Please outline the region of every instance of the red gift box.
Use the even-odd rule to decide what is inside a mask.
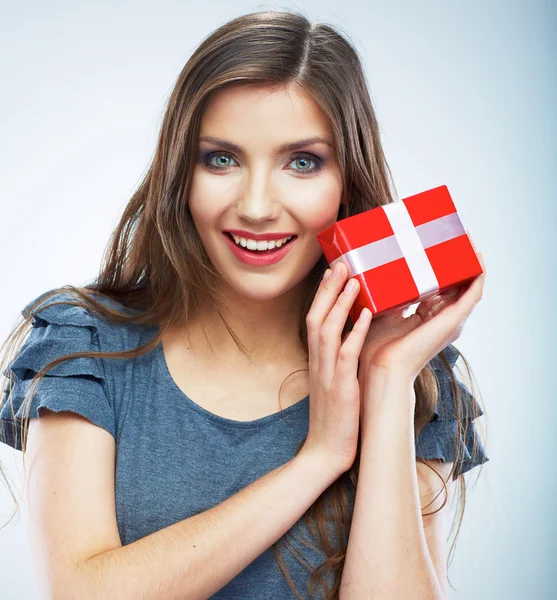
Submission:
[[[481,265],[456,209],[447,187],[443,185],[398,201],[392,202],[338,221],[316,236],[332,269],[339,260],[346,263],[350,277],[357,277],[360,283],[360,291],[350,311],[350,316],[354,323],[365,306],[375,314],[392,308],[405,307],[424,300],[438,292],[471,279],[483,272]]]

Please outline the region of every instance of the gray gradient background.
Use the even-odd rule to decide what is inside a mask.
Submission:
[[[487,433],[486,450],[491,459],[478,477],[471,474],[465,516],[450,571],[451,598],[503,600],[556,598],[555,427],[557,412],[553,385],[555,316],[550,306],[554,299],[555,254],[552,234],[555,227],[556,107],[556,4],[545,1],[391,2],[320,1],[277,4],[212,1],[206,4],[167,1],[86,3],[65,1],[2,3],[0,16],[1,212],[2,293],[0,297],[0,337],[4,340],[24,304],[43,291],[63,284],[84,284],[94,277],[109,237],[153,153],[165,101],[182,66],[201,39],[224,22],[240,14],[266,8],[300,8],[312,19],[325,20],[342,28],[361,51],[385,146],[400,198],[447,183],[465,225],[485,259],[488,272],[484,295],[456,344],[472,365],[486,414],[479,422]],[[0,575],[2,598],[36,599],[24,516],[0,530]],[[21,455],[2,445],[0,456],[14,485],[20,485]],[[1,523],[11,515],[12,501],[4,487],[0,491]]]

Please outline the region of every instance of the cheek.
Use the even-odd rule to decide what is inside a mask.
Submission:
[[[341,193],[341,186],[330,184],[317,187],[311,190],[297,196],[295,204],[291,208],[292,213],[305,230],[316,234],[325,229],[336,222],[337,217],[340,205]]]
[[[200,231],[203,226],[214,224],[221,214],[227,205],[231,193],[230,186],[224,184],[225,177],[208,176],[200,170],[196,170],[192,178],[188,198],[188,204],[193,217],[194,222]]]
[[[310,193],[305,193],[294,206],[292,205],[290,211],[294,219],[298,221],[304,236],[304,249],[302,254],[304,262],[313,265],[324,252],[316,236],[336,222],[340,204],[342,188],[334,185],[329,185]]]

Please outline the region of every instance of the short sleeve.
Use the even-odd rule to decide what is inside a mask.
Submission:
[[[99,358],[79,357],[65,360],[50,369],[37,386],[33,385],[34,394],[30,409],[28,404],[29,398],[24,399],[34,376],[45,366],[57,358],[76,352],[101,352],[100,333],[103,322],[84,307],[65,304],[50,305],[54,302],[76,300],[68,292],[59,292],[38,306],[32,313],[32,329],[16,356],[4,373],[5,378],[13,375],[4,392],[0,413],[0,441],[22,451],[22,435],[21,426],[24,418],[38,418],[43,407],[55,412],[70,411],[82,416],[116,436],[116,422],[113,404],[109,398],[103,360]],[[46,292],[23,308],[22,315],[40,298],[51,292]]]
[[[489,461],[477,432],[474,421],[476,417],[483,415],[481,408],[463,382],[456,378],[461,396],[461,411],[459,415],[464,429],[459,433],[455,399],[450,376],[440,359],[436,357],[430,364],[437,379],[439,392],[438,404],[431,421],[420,431],[416,438],[416,456],[425,459],[440,459],[445,462],[457,462],[453,479],[479,465]],[[444,351],[452,370],[460,354],[453,345],[449,345]],[[461,455],[457,461],[456,447],[459,437],[462,446]]]

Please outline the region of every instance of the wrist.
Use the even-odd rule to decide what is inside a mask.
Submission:
[[[336,463],[328,456],[318,450],[313,449],[305,445],[293,459],[301,464],[310,478],[321,480],[325,489],[340,477],[344,471],[336,467]]]
[[[371,417],[386,413],[390,414],[395,413],[402,416],[406,415],[413,419],[414,414],[416,397],[414,387],[415,378],[403,371],[397,369],[381,367],[373,367],[369,369],[362,391],[361,414],[361,423],[363,427]]]
[[[368,380],[372,379],[376,381],[394,381],[399,382],[402,384],[406,384],[413,387],[416,376],[412,375],[406,370],[400,367],[371,364],[368,369],[367,374],[367,378]]]

